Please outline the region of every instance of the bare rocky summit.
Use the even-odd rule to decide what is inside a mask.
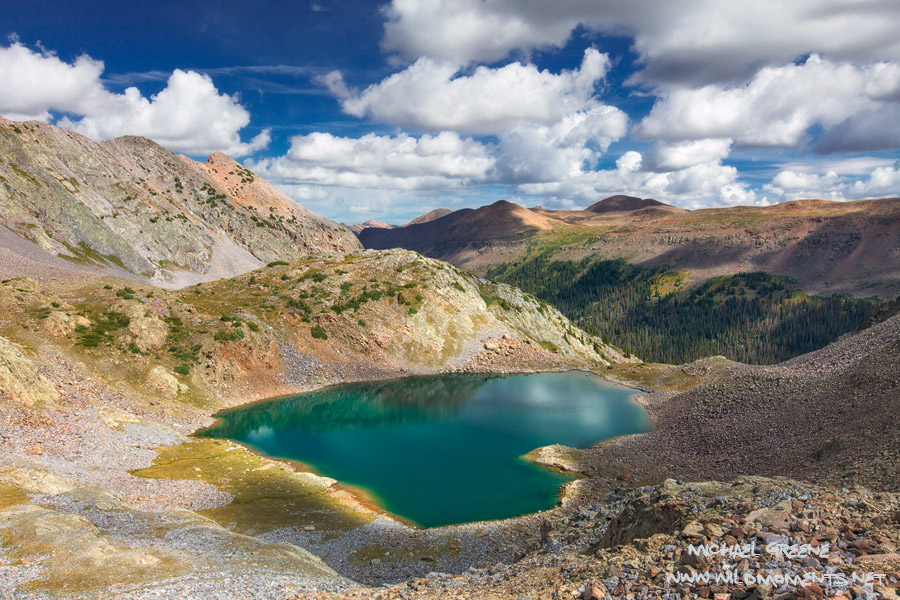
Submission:
[[[387,223],[375,220],[368,220],[360,224],[354,224],[348,228],[356,234],[359,234],[363,230],[367,228],[384,229],[391,229],[395,227],[395,226]]]
[[[454,212],[450,209],[439,208],[428,212],[410,221],[407,225],[412,225],[430,222]]]
[[[275,260],[288,260],[309,254],[340,253],[360,247],[352,232],[305,209],[248,170],[220,152],[212,155],[206,163],[199,163],[169,151],[146,138],[124,137],[98,144],[78,134],[39,122],[16,123],[0,117],[0,223],[6,232],[33,243],[37,248],[24,252],[36,260],[40,252],[65,258],[79,266],[97,267],[172,288],[237,275]]]

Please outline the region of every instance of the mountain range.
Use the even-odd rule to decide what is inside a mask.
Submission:
[[[365,247],[381,249],[396,247],[411,249],[477,273],[485,273],[491,265],[513,261],[540,252],[557,259],[624,259],[635,265],[683,271],[692,285],[716,276],[758,271],[795,278],[804,291],[817,294],[849,293],[858,296],[890,297],[900,292],[900,199],[892,198],[844,202],[817,200],[798,200],[771,206],[718,208],[688,211],[653,200],[620,195],[603,199],[583,210],[555,210],[528,208],[504,200],[481,208],[456,210],[434,219],[389,229],[364,228],[357,234]]]

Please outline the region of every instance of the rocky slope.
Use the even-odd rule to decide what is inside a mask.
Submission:
[[[682,393],[651,396],[647,401],[654,423],[654,432],[599,446],[583,453],[567,453],[564,459],[580,466],[574,468],[611,480],[621,473],[629,472],[631,481],[651,481],[663,475],[685,478],[728,478],[742,474],[777,475],[843,485],[864,484],[883,490],[899,491],[900,471],[900,420],[900,315],[893,315],[856,333],[845,336],[821,350],[772,366],[750,366],[719,360],[669,368],[693,386]],[[644,367],[628,367],[628,371],[642,371]]]
[[[552,600],[622,598],[629,600],[698,598],[746,600],[896,599],[900,583],[900,496],[858,488],[842,490],[781,479],[741,477],[729,482],[684,482],[668,479],[656,486],[614,491],[598,500],[583,499],[548,519],[535,537],[534,550],[520,554],[514,563],[470,570],[463,574],[432,573],[385,589],[352,589],[339,594],[307,591],[294,599],[343,600],[366,598],[396,600],[539,598]],[[708,553],[691,553],[703,547]]]
[[[900,199],[890,199],[843,202],[800,200],[767,207],[741,207],[688,211],[614,196],[593,205],[594,210],[576,211],[529,209],[502,202],[475,210],[464,209],[423,224],[412,224],[388,231],[364,230],[358,235],[364,246],[375,248],[403,247],[449,261],[472,272],[483,272],[488,266],[521,258],[530,252],[550,249],[559,258],[624,258],[635,265],[660,266],[687,271],[691,282],[700,282],[714,276],[756,271],[795,277],[806,292],[817,294],[849,293],[859,296],[893,297],[900,291]]]
[[[102,288],[92,279],[54,300],[41,293],[42,283],[19,279],[5,280],[0,304],[11,314],[23,314],[33,319],[31,327],[5,321],[11,336],[33,348],[49,342],[80,354],[95,370],[113,370],[111,379],[139,380],[166,393],[188,393],[209,403],[242,402],[253,396],[270,396],[315,385],[359,379],[375,379],[398,373],[430,373],[460,370],[508,370],[606,365],[625,360],[615,349],[577,329],[555,309],[513,287],[484,281],[446,264],[408,251],[399,250],[383,252],[361,251],[329,258],[308,258],[292,262],[278,261],[259,271],[174,292],[119,283]],[[173,376],[179,366],[188,372],[177,378]]]
[[[222,153],[213,154],[206,163],[197,163],[144,138],[124,137],[97,144],[78,134],[39,122],[16,123],[0,117],[0,225],[52,256],[61,256],[75,263],[102,268],[170,287],[232,276],[254,269],[273,260],[289,260],[306,254],[339,253],[360,247],[351,231],[305,210],[279,191]]]

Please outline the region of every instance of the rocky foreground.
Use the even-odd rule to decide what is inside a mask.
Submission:
[[[747,599],[896,598],[900,583],[900,495],[889,493],[874,493],[864,488],[838,489],[814,486],[789,480],[742,476],[730,482],[689,483],[668,479],[660,485],[614,491],[590,505],[584,497],[549,518],[540,535],[541,548],[518,558],[514,564],[474,569],[458,576],[438,572],[381,590],[357,589],[338,594],[304,593],[296,598],[352,599],[538,598],[599,600],[603,598],[684,598]]]

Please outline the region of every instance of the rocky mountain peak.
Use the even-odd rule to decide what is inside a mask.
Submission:
[[[301,207],[289,197],[223,153],[214,153],[204,164],[176,154],[149,139],[129,135],[100,143],[70,131],[40,122],[17,123],[4,119],[0,128],[0,225],[44,250],[80,264],[93,266],[171,287],[237,275],[275,260],[289,260],[301,256],[349,251],[361,247],[351,231]]]

